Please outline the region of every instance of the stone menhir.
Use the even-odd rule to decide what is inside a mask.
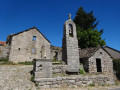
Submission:
[[[67,20],[64,24],[63,38],[62,43],[62,58],[63,60],[68,66],[67,72],[71,72],[72,73],[73,72],[74,73],[79,71],[79,56],[78,45],[78,41],[76,33],[76,27],[75,23],[71,20],[71,14],[69,14],[69,20]]]

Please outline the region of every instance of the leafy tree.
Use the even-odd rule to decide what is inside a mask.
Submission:
[[[91,47],[104,46],[106,44],[104,40],[101,39],[101,36],[103,32],[103,30],[97,31],[99,30],[95,29],[99,22],[100,21],[96,21],[96,19],[93,15],[93,11],[92,11],[89,13],[85,12],[82,7],[80,8],[79,8],[76,14],[76,16],[74,20],[75,24],[76,24],[77,30],[78,43],[80,48],[87,48]]]

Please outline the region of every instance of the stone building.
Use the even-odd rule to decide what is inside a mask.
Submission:
[[[9,52],[9,48],[5,41],[0,41],[0,58],[8,58]]]
[[[27,30],[14,34],[8,36],[7,43],[10,47],[9,60],[15,63],[29,61],[33,61],[33,59],[48,59],[52,58],[50,56],[50,42],[36,27],[32,27],[34,28],[31,28]]]
[[[107,46],[104,47],[104,48],[110,55],[113,59],[120,59],[120,51],[117,50]]]
[[[109,53],[107,53],[105,49],[101,47],[95,47],[93,48],[80,49],[79,51],[80,57],[80,63],[82,63],[85,71],[91,73],[92,74],[99,73],[107,75],[113,75],[113,65],[112,60],[113,60],[111,56],[110,57]]]

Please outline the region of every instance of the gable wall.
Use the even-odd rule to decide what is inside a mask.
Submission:
[[[26,32],[21,33],[12,37],[12,40],[10,52],[9,60],[16,63],[21,62],[28,61],[32,61],[34,59],[41,59],[41,48],[44,44],[45,48],[45,50],[47,57],[46,55],[46,59],[50,59],[50,43],[39,33],[36,29],[32,29]],[[36,54],[32,54],[32,48],[36,48]],[[36,41],[32,41],[33,36],[34,36],[38,37],[36,39]],[[20,51],[19,49],[20,47]]]
[[[113,75],[113,67],[112,58],[101,48],[97,51],[96,51],[94,55],[89,58],[89,73],[96,73],[97,71],[96,62],[96,58],[100,58],[101,60],[101,62],[102,74],[109,75]],[[102,54],[99,53],[102,52]]]

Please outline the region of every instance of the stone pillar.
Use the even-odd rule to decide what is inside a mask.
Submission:
[[[71,16],[69,13],[69,20],[67,20],[64,24],[63,36],[62,45],[62,58],[63,60],[68,66],[67,72],[78,72],[79,70],[79,56],[78,45],[78,41],[76,33],[76,27],[75,23],[71,20]]]
[[[33,74],[34,72],[35,79],[44,78],[51,78],[52,76],[52,60],[46,59],[37,59],[39,60],[34,59],[33,62],[34,60]]]

